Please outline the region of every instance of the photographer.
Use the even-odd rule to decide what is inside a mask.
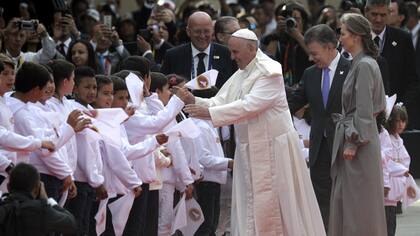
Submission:
[[[97,58],[99,63],[98,73],[101,74],[110,75],[114,70],[120,61],[129,56],[130,56],[129,52],[125,49],[124,45],[117,32],[114,28],[104,24],[96,24],[93,29],[93,35],[91,43],[96,53]],[[109,50],[112,48],[114,51]]]
[[[48,34],[44,25],[35,20],[28,21],[24,21],[18,18],[12,18],[9,22],[4,32],[4,48],[5,52],[13,61],[17,66],[18,69],[25,61],[34,62],[45,64],[54,58],[57,52],[56,49],[56,45],[54,41]],[[33,32],[37,34],[41,39],[42,48],[36,52],[22,52],[21,50],[27,39],[29,32]]]
[[[31,165],[20,162],[11,172],[10,179],[8,186],[10,194],[2,199],[0,205],[0,235],[31,235],[35,236],[42,235],[48,235],[54,232],[59,233],[70,234],[75,233],[76,225],[74,217],[66,210],[57,205],[53,199],[48,197],[45,191],[44,185],[40,180],[39,172]]]
[[[308,15],[302,6],[295,3],[284,5],[280,5],[276,8],[275,13],[277,21],[277,27],[275,32],[261,39],[262,47],[266,53],[282,64],[283,68],[283,75],[285,82],[288,86],[296,85],[300,80],[304,70],[311,65],[308,57],[307,48],[303,40],[303,35],[307,27]]]
[[[56,43],[57,47],[56,49],[59,51],[62,56],[66,57],[70,44],[75,40],[80,38],[80,33],[76,26],[76,24],[70,12],[58,11],[54,13],[52,29],[53,29],[53,38]]]
[[[143,30],[140,30],[137,40],[138,50],[139,54],[145,57],[159,65],[161,64],[167,50],[173,47],[168,41],[169,35],[167,28],[165,23],[161,21],[160,22],[151,19],[148,23],[147,29]]]

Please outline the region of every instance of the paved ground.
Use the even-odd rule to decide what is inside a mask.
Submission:
[[[402,215],[398,215],[397,218],[397,229],[396,236],[420,236],[420,200],[419,200],[404,211]],[[420,179],[416,180],[418,186],[420,186]]]

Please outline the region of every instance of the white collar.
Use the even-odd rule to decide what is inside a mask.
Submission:
[[[192,53],[193,59],[196,55],[197,57],[197,54],[204,52],[205,54],[209,56],[210,55],[210,51],[211,43],[209,44],[207,48],[203,51],[198,50],[191,42]]]
[[[21,58],[19,57],[22,57],[24,54],[21,50],[20,53],[17,57],[13,57],[6,48],[5,52],[6,50],[6,55],[10,57],[12,60],[17,61]]]
[[[335,71],[338,65],[339,59],[340,61],[341,54],[337,52],[337,53],[334,59],[333,59],[328,67],[330,71]]]
[[[101,56],[105,57],[109,55],[109,50],[104,51],[106,52],[101,53],[97,52],[97,55],[100,56]]]
[[[385,26],[381,33],[378,35],[372,31],[371,33],[372,37],[373,40],[376,36],[379,36],[380,40],[383,41],[385,32],[386,30],[386,26]]]
[[[72,40],[71,37],[68,37],[68,39],[64,41],[62,41],[58,40],[56,44],[57,45],[59,46],[62,42],[67,48],[68,48]]]
[[[411,31],[411,33],[412,37],[416,37],[420,29],[420,22],[418,22],[418,23]]]

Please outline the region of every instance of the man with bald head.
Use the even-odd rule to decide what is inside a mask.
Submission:
[[[229,50],[225,47],[219,44],[212,42],[214,31],[212,20],[210,16],[206,13],[199,10],[191,15],[188,20],[187,33],[191,40],[191,43],[187,43],[171,49],[167,51],[162,65],[161,72],[165,74],[169,74],[174,73],[182,76],[190,80],[211,69],[215,69],[219,71],[218,77],[216,83],[216,85],[219,89],[224,83],[233,73],[236,69],[236,65],[230,58]]]
[[[228,44],[232,57],[238,65],[239,69],[228,80],[216,96],[210,99],[204,99],[190,96],[190,104],[184,109],[193,117],[211,120],[215,127],[235,124],[236,145],[235,160],[233,170],[233,187],[231,221],[231,235],[235,236],[258,235],[270,236],[287,235],[310,235],[317,236],[325,234],[321,216],[304,159],[299,146],[299,138],[293,126],[286,98],[281,65],[267,56],[259,49],[257,35],[248,29],[241,29],[232,34]]]

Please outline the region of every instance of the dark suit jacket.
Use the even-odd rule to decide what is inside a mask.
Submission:
[[[332,113],[341,113],[342,109],[342,105],[341,100],[343,83],[346,77],[350,67],[350,62],[342,56],[340,57],[330,90],[326,109],[324,107],[321,90],[322,70],[314,65],[308,68],[304,71],[300,85],[297,90],[293,93],[289,99],[289,107],[292,114],[293,114],[309,102],[311,113],[311,128],[309,154],[309,162],[310,166],[313,166],[317,158],[320,148],[322,138],[325,133],[329,147],[331,150],[335,131],[335,125],[331,116]]]
[[[166,52],[161,69],[162,74],[169,74],[174,73],[183,76],[189,80],[191,79],[192,52],[191,43],[187,43],[170,49]],[[212,69],[215,69],[219,71],[218,77],[216,82],[216,86],[220,89],[223,85],[237,69],[237,66],[235,62],[231,60],[230,56],[230,52],[227,47],[216,43],[212,43],[212,47],[211,54],[209,58],[211,65]]]
[[[397,101],[402,101],[407,104],[414,101],[413,99],[418,91],[419,81],[416,71],[416,58],[411,36],[410,34],[402,30],[387,26],[385,33],[385,42],[381,54],[387,61],[389,72],[389,79],[390,95],[397,93]]]

